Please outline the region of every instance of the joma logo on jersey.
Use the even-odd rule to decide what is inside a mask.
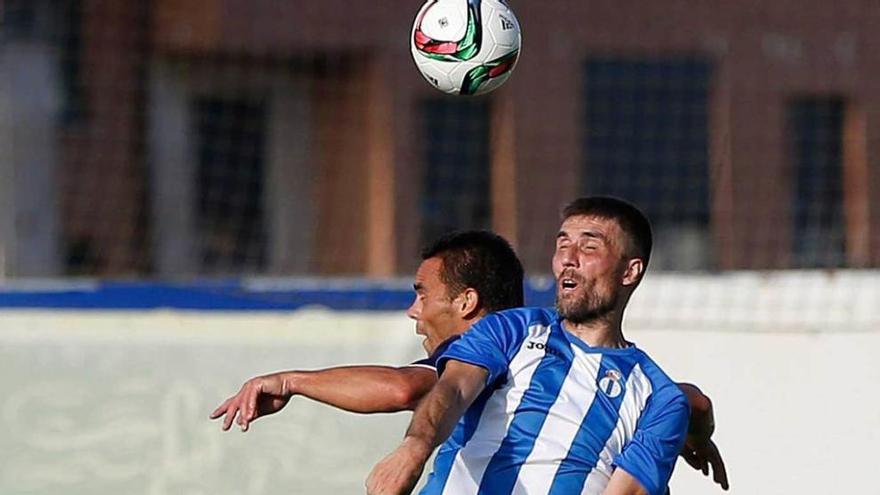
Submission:
[[[543,350],[546,354],[550,354],[559,358],[565,359],[565,356],[558,350],[542,342],[532,341],[528,341],[527,344],[526,349],[531,350]]]
[[[606,372],[605,376],[599,379],[597,383],[598,387],[604,394],[610,398],[616,398],[623,392],[624,386],[621,373],[619,371],[611,369]]]

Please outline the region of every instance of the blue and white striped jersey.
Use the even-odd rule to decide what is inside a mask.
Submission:
[[[520,308],[489,315],[473,326],[462,338],[451,344],[438,362],[440,373],[450,358],[488,369],[487,387],[466,412],[447,441],[439,448],[431,475],[421,495],[516,494],[601,494],[616,466],[638,479],[651,495],[663,495],[688,429],[689,407],[685,397],[674,382],[642,351],[634,346],[624,349],[593,348],[563,329],[555,310]]]

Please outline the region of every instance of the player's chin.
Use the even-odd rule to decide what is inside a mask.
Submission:
[[[578,289],[557,290],[557,306],[565,308],[573,308],[579,304],[579,302],[582,298],[582,291]]]
[[[567,319],[576,319],[577,316],[585,312],[583,299],[573,294],[569,294],[564,297],[557,298],[556,306],[560,315]]]

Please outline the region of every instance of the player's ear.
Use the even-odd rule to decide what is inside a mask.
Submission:
[[[626,261],[627,265],[623,274],[622,284],[625,286],[634,286],[641,280],[645,267],[644,261],[640,258],[631,258]]]
[[[474,316],[479,312],[480,306],[480,302],[479,293],[473,288],[470,287],[463,290],[459,296],[458,301],[458,308],[461,315],[465,318],[470,318]]]

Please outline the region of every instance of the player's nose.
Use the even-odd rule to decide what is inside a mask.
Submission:
[[[406,314],[410,319],[417,320],[420,313],[420,307],[419,301],[417,296],[413,302],[407,310]]]
[[[559,258],[560,264],[565,268],[572,267],[576,267],[578,264],[577,250],[572,246],[567,246],[559,249],[557,254]]]

